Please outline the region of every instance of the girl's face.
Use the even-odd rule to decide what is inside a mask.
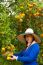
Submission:
[[[29,34],[28,35],[27,34],[25,38],[28,43],[31,43],[33,39],[33,36]]]

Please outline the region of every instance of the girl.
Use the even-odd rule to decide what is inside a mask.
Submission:
[[[12,60],[17,60],[23,62],[23,65],[38,65],[37,61],[35,60],[37,60],[37,56],[38,56],[40,50],[38,42],[39,44],[41,42],[39,38],[34,32],[31,28],[28,28],[25,32],[25,33],[19,35],[16,37],[20,40],[18,41],[25,42],[26,42],[26,49],[21,51],[16,54],[13,55],[11,59]]]

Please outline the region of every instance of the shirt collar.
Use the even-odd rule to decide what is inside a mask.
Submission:
[[[38,42],[35,41],[34,40],[30,46]]]
[[[27,49],[34,44],[38,43],[35,41],[33,41],[30,46],[25,49]]]

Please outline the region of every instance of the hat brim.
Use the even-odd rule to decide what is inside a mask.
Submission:
[[[22,33],[24,34],[21,34],[17,36],[18,40],[24,43],[25,43],[24,35],[28,35],[26,33]],[[41,41],[39,37],[35,34],[33,32],[32,36],[33,35],[35,40],[37,43],[41,43]],[[28,34],[29,34],[29,33],[28,32]]]

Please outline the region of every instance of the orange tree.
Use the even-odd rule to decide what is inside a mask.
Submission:
[[[17,36],[18,34],[22,33],[29,27],[33,28],[36,34],[39,35],[42,41],[40,45],[40,51],[41,49],[39,56],[38,55],[38,60],[37,60],[39,63],[39,65],[43,64],[43,2],[40,2],[36,0],[30,1],[32,0],[27,1],[29,0],[14,0],[16,1],[11,0],[11,1],[6,2],[6,4],[3,3],[3,5],[1,2],[0,7],[0,61],[1,65],[10,65],[8,64],[14,65],[15,63],[15,65],[19,63],[16,61],[12,61],[12,63],[9,59],[11,58],[9,56],[13,55],[12,54],[17,52],[25,48],[25,44],[24,46],[21,42],[18,41]],[[8,4],[10,5],[7,5]]]

